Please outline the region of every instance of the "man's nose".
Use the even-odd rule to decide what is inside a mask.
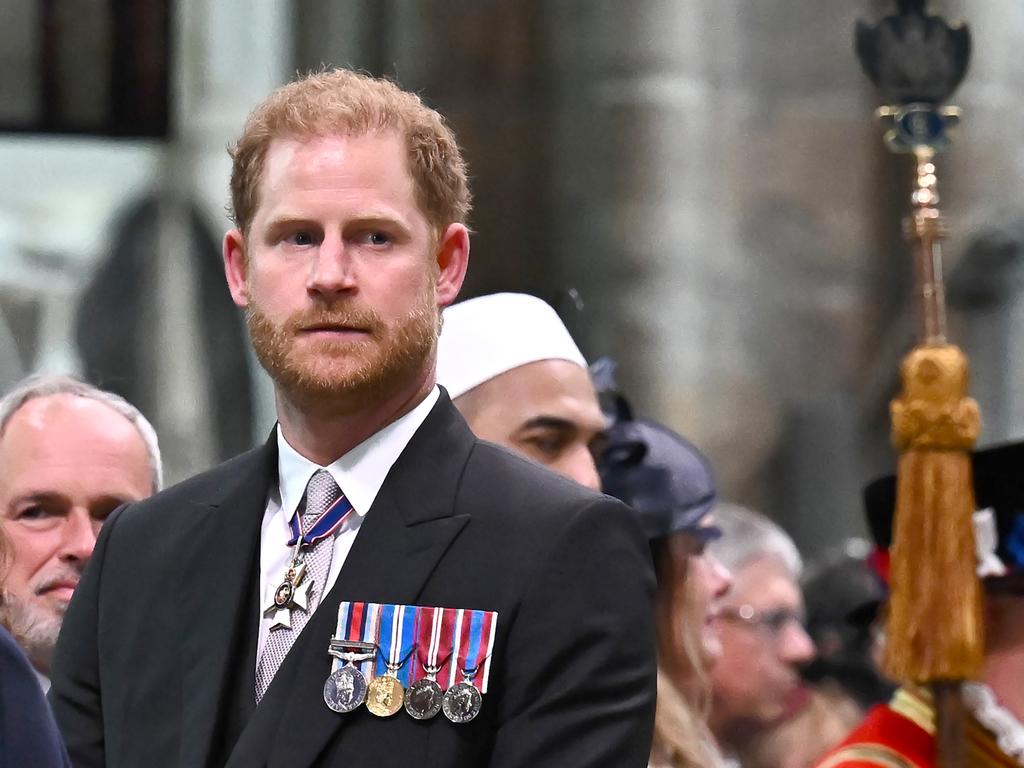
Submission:
[[[354,267],[351,256],[342,238],[328,234],[317,248],[311,265],[307,288],[310,293],[329,299],[350,292],[356,287]]]
[[[75,509],[70,512],[63,525],[60,554],[60,560],[67,562],[86,562],[91,555],[95,546],[97,535],[91,518],[87,511]]]
[[[803,626],[793,620],[784,629],[779,644],[779,654],[788,664],[799,665],[806,663],[812,660],[816,654],[816,649],[814,643],[809,636]]]
[[[600,479],[592,454],[587,446],[581,444],[572,448],[562,463],[561,473],[585,487],[595,490],[600,490]]]
[[[732,586],[733,580],[732,572],[712,553],[706,549],[704,555],[710,565],[713,576],[713,581],[714,587],[712,592],[712,596],[717,599],[722,597],[728,593]]]
[[[557,464],[550,468],[592,490],[601,490],[601,479],[597,473],[597,468],[594,463],[594,458],[588,446],[582,443],[578,445],[573,445],[562,455]]]

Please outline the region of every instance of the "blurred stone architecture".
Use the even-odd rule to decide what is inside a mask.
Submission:
[[[861,531],[858,490],[863,480],[891,467],[886,401],[896,389],[898,360],[912,336],[909,256],[900,239],[900,218],[907,206],[911,170],[887,154],[871,116],[876,100],[852,53],[853,20],[889,12],[889,1],[751,0],[585,0],[216,0],[176,0],[173,139],[165,143],[3,137],[0,146],[0,232],[0,312],[15,335],[25,368],[83,365],[73,328],[80,293],[114,246],[118,216],[156,193],[194,201],[214,237],[223,229],[228,161],[223,149],[256,99],[297,69],[345,64],[394,77],[448,115],[467,150],[476,197],[472,270],[467,294],[509,290],[533,292],[567,309],[567,320],[589,358],[608,353],[620,360],[619,379],[642,410],[691,438],[715,459],[724,495],[766,510],[788,527],[802,548],[816,549]],[[1014,53],[1024,35],[1024,5],[1008,0],[933,1],[933,10],[970,19],[976,44],[971,72],[958,93],[965,130],[940,165],[944,208],[954,233],[946,248],[954,335],[973,358],[974,389],[985,415],[984,443],[1024,432],[1024,357],[1018,255],[1024,239],[1024,142],[1019,131],[1024,64]],[[173,477],[215,458],[226,443],[191,447],[192,425],[218,420],[215,387],[184,384],[202,375],[202,354],[172,383],[153,370],[157,426],[181,435],[182,456],[167,455]],[[203,314],[171,301],[165,318],[181,327],[177,344],[202,336]],[[255,374],[250,441],[260,440],[271,420],[263,374]],[[582,311],[562,299],[571,287],[583,298]],[[0,24],[0,51],[13,30]]]

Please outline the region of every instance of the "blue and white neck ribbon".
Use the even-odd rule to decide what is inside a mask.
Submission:
[[[376,675],[381,676],[390,672],[398,678],[404,688],[409,686],[409,670],[412,665],[406,663],[410,657],[416,642],[416,606],[386,604],[381,606],[378,638],[377,642],[379,649],[376,668]]]
[[[288,546],[293,547],[300,542],[301,548],[307,548],[319,541],[333,535],[341,526],[354,510],[346,496],[342,495],[339,499],[320,515],[307,530],[303,530],[302,516],[297,508],[289,521],[289,527],[291,534]]]

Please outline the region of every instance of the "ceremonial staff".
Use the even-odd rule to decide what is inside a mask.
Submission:
[[[976,402],[967,396],[968,362],[961,349],[947,342],[940,242],[946,233],[938,205],[936,154],[949,144],[949,132],[959,120],[959,109],[944,105],[966,74],[971,40],[966,24],[951,25],[926,11],[927,0],[897,0],[898,12],[873,25],[857,22],[855,47],[862,67],[887,103],[876,112],[886,129],[885,142],[890,151],[913,154],[917,172],[904,231],[913,251],[919,322],[919,342],[902,361],[902,394],[891,403],[892,439],[900,452],[890,574],[891,591],[886,636],[885,672],[900,682],[930,686],[935,703],[937,760],[943,768],[965,766],[964,712],[960,694],[960,682],[978,676],[983,660],[981,593],[977,577],[972,515],[975,509],[970,456],[981,423]]]

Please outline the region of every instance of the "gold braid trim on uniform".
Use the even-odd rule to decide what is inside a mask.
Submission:
[[[886,746],[879,744],[870,743],[853,745],[843,748],[816,766],[816,768],[833,768],[848,761],[855,762],[865,762],[885,768],[920,768],[917,764],[909,760],[904,756]]]
[[[927,692],[916,687],[909,686],[898,688],[889,704],[890,709],[914,723],[930,735],[935,736],[935,713],[931,703],[931,697]]]
[[[997,743],[995,736],[971,716],[967,723],[968,757],[968,765],[977,768],[997,767],[1002,768],[1018,768],[1021,764],[1011,757],[1002,752]],[[889,703],[889,708],[901,716],[909,720],[930,735],[935,736],[935,715],[929,690],[912,685],[899,688]],[[849,747],[836,754],[833,758],[816,768],[823,768],[835,766],[835,758],[841,756],[845,759],[859,759],[883,765],[878,760],[860,755],[854,755],[849,751],[857,747]],[[877,745],[867,745],[873,748]]]

